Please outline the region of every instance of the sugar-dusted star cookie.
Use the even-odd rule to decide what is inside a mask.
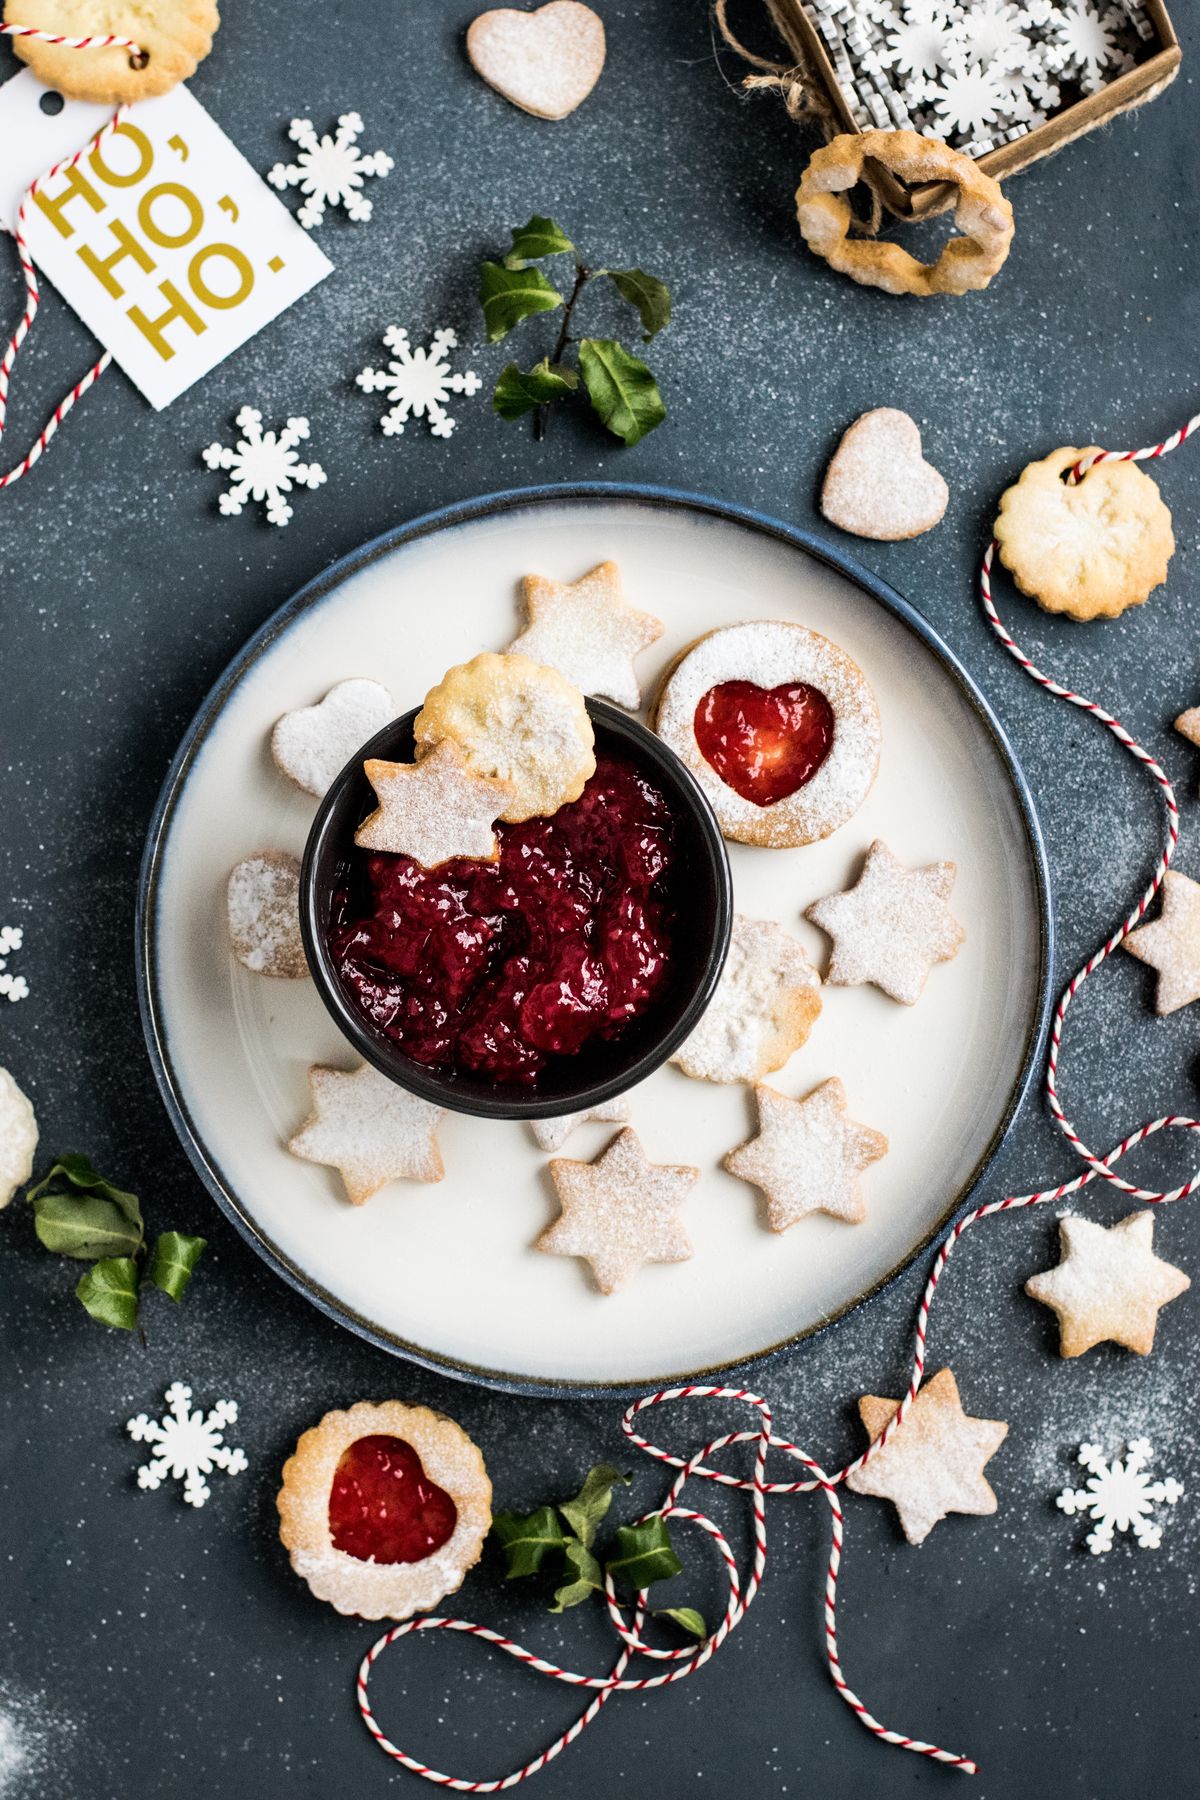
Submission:
[[[755,1081],[782,1066],[805,1040],[821,1008],[820,979],[799,942],[776,923],[735,915],[727,960],[712,1000],[695,1029],[671,1059],[690,1077],[720,1082]]]
[[[270,743],[272,756],[279,769],[300,788],[322,798],[338,774],[361,747],[396,716],[396,706],[387,688],[368,678],[350,678],[335,684],[319,703],[285,713],[273,727]]]
[[[805,916],[829,935],[834,945],[825,979],[828,985],[873,984],[902,1004],[913,1004],[919,998],[932,965],[955,957],[965,938],[964,929],[952,915],[947,903],[956,875],[956,864],[948,860],[908,870],[879,838],[869,846],[859,880],[848,890],[821,899],[806,908]]]
[[[881,1133],[848,1118],[844,1084],[831,1077],[800,1100],[789,1099],[764,1083],[755,1085],[759,1134],[725,1157],[723,1166],[736,1176],[760,1188],[767,1200],[767,1222],[773,1231],[782,1232],[812,1212],[821,1211],[854,1224],[866,1217],[859,1178],[863,1170],[886,1154],[889,1140]]]
[[[1059,1322],[1062,1357],[1076,1357],[1099,1343],[1112,1341],[1145,1356],[1152,1349],[1159,1309],[1189,1288],[1191,1278],[1153,1253],[1153,1213],[1145,1209],[1132,1213],[1111,1228],[1071,1214],[1059,1219],[1062,1257],[1057,1267],[1034,1275],[1025,1284],[1025,1293],[1056,1312]]]
[[[577,1127],[586,1122],[609,1122],[626,1123],[629,1118],[629,1106],[625,1098],[617,1098],[588,1109],[570,1113],[546,1120],[531,1121],[532,1131],[540,1149],[551,1153],[560,1149]]]
[[[542,1232],[534,1247],[550,1254],[579,1257],[589,1262],[601,1293],[612,1294],[647,1262],[680,1262],[691,1258],[692,1247],[677,1212],[700,1173],[696,1167],[655,1165],[649,1161],[635,1130],[626,1127],[593,1163],[554,1158],[549,1165],[562,1210],[561,1216]]]
[[[596,566],[574,583],[561,583],[539,575],[525,576],[520,587],[528,623],[508,649],[525,655],[535,662],[556,668],[584,693],[606,697],[631,710],[639,708],[642,696],[633,660],[663,634],[663,623],[651,614],[637,610],[624,599],[618,564],[610,561]]]
[[[388,1182],[395,1180],[434,1182],[443,1179],[444,1167],[435,1134],[444,1110],[396,1085],[367,1063],[350,1072],[313,1065],[308,1072],[314,1112],[286,1147],[296,1157],[338,1169],[351,1203],[361,1205]]]
[[[459,856],[493,862],[499,854],[493,824],[515,793],[511,782],[475,773],[456,743],[448,739],[441,741],[419,763],[404,764],[369,758],[363,767],[380,803],[356,831],[355,843],[360,847],[410,856],[423,866],[430,869]]]
[[[923,1386],[907,1416],[885,1446],[845,1479],[852,1491],[890,1500],[896,1507],[902,1529],[911,1544],[920,1544],[938,1522],[952,1512],[984,1516],[996,1512],[997,1498],[981,1472],[1007,1435],[1008,1423],[971,1417],[963,1413],[954,1374],[946,1367]],[[873,1444],[898,1410],[900,1401],[866,1394],[859,1401],[860,1416]]]
[[[1163,878],[1160,913],[1156,919],[1134,931],[1124,939],[1122,948],[1158,972],[1155,1002],[1155,1013],[1164,1016],[1200,998],[1200,883],[1170,869]]]

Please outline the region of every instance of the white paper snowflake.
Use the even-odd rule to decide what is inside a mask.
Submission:
[[[233,1401],[219,1400],[207,1414],[189,1410],[192,1388],[176,1382],[165,1391],[168,1412],[156,1422],[141,1413],[127,1422],[126,1428],[135,1441],[155,1445],[151,1460],[137,1468],[138,1488],[149,1491],[157,1490],[167,1475],[183,1482],[183,1500],[194,1507],[201,1507],[211,1495],[204,1477],[216,1467],[232,1477],[249,1466],[241,1448],[230,1448],[222,1442],[225,1428],[238,1420],[238,1407]]]
[[[327,475],[318,463],[300,463],[295,448],[310,435],[309,421],[302,417],[289,418],[281,432],[262,432],[262,412],[246,405],[237,413],[235,422],[242,435],[233,449],[215,442],[201,452],[207,468],[231,471],[233,479],[228,489],[218,497],[219,511],[226,516],[239,516],[248,498],[264,503],[268,521],[277,526],[287,525],[294,513],[284,496],[297,487],[315,489],[324,483]]]
[[[1116,10],[1102,10],[1084,0],[1056,7],[1047,24],[1051,45],[1047,55],[1047,63],[1053,74],[1074,73],[1086,82],[1101,85],[1115,72],[1122,59],[1119,36],[1124,20]]]
[[[429,349],[411,349],[408,331],[392,325],[384,333],[382,343],[396,354],[383,371],[367,366],[355,377],[358,386],[368,393],[386,393],[391,405],[379,420],[385,436],[401,435],[408,417],[427,417],[431,434],[447,439],[456,426],[444,404],[454,392],[472,396],[483,386],[476,372],[451,373],[447,354],[459,344],[455,331],[446,328],[434,332]]]
[[[297,118],[290,123],[288,136],[301,147],[296,164],[277,163],[268,173],[267,181],[278,190],[296,186],[308,197],[297,211],[298,222],[306,228],[321,225],[327,206],[343,205],[350,220],[365,222],[372,216],[372,202],[361,193],[365,177],[385,177],[394,166],[393,159],[384,152],[363,154],[356,145],[365,123],[356,111],[339,116],[335,133],[318,138],[311,120]]]
[[[1114,1458],[1110,1464],[1098,1445],[1081,1443],[1076,1460],[1091,1473],[1085,1489],[1066,1488],[1057,1496],[1056,1505],[1068,1515],[1087,1514],[1096,1524],[1084,1541],[1093,1555],[1112,1550],[1116,1531],[1131,1531],[1141,1548],[1159,1548],[1163,1528],[1150,1517],[1155,1504],[1175,1505],[1185,1494],[1182,1485],[1172,1477],[1152,1482],[1144,1471],[1153,1454],[1149,1441],[1142,1437],[1128,1444],[1124,1461]]]
[[[1006,88],[1000,75],[992,67],[977,63],[961,63],[941,71],[936,82],[929,85],[923,92],[923,98],[934,114],[934,122],[940,136],[957,141],[958,137],[974,140],[987,136],[1005,111]]]
[[[23,946],[23,927],[0,926],[0,996],[14,1003],[28,997],[30,991],[25,977],[8,972],[7,962],[10,955]]]

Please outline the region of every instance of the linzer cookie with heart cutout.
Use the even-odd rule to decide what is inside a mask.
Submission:
[[[906,412],[884,407],[865,412],[845,433],[826,472],[819,503],[825,518],[845,531],[866,538],[887,541],[907,540],[934,528],[945,512],[949,492],[944,478],[923,457],[920,429]]]
[[[599,15],[578,0],[554,0],[531,13],[500,7],[479,15],[468,29],[466,43],[468,57],[477,73],[505,99],[534,116],[552,120],[563,119],[587,98],[603,70],[606,47],[604,27]]]
[[[715,630],[688,646],[668,671],[659,694],[653,723],[658,733],[688,767],[709,798],[725,836],[739,842],[774,848],[802,846],[828,836],[856,812],[874,781],[880,755],[881,725],[874,694],[862,671],[837,644],[799,624],[760,619]]]

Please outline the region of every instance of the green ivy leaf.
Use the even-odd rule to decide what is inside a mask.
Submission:
[[[655,1514],[640,1523],[617,1528],[616,1552],[606,1563],[606,1572],[617,1580],[622,1580],[639,1590],[680,1573],[682,1565],[672,1546],[666,1521],[661,1514]]]
[[[559,1613],[582,1602],[593,1592],[603,1588],[603,1577],[599,1563],[588,1548],[578,1538],[568,1538],[562,1543],[566,1568],[573,1578],[556,1589],[549,1610],[553,1613]]]
[[[58,1158],[42,1181],[27,1191],[27,1199],[33,1204],[50,1191],[97,1195],[115,1205],[127,1220],[141,1231],[143,1221],[137,1197],[119,1188],[96,1171],[89,1158],[79,1153],[66,1153]]]
[[[591,404],[608,430],[631,446],[662,422],[667,413],[652,372],[640,359],[631,355],[616,341],[585,338],[579,344],[580,370]]]
[[[705,1620],[699,1611],[690,1607],[656,1609],[655,1616],[669,1618],[691,1635],[701,1640],[705,1639],[709,1636]]]
[[[535,214],[525,226],[512,230],[512,248],[503,260],[505,269],[513,270],[522,268],[527,262],[550,255],[575,251],[574,244],[551,219]]]
[[[136,1264],[131,1257],[108,1257],[98,1261],[82,1276],[75,1289],[77,1296],[91,1317],[99,1322],[125,1330],[132,1330],[138,1321],[138,1277]]]
[[[160,1234],[155,1243],[148,1262],[146,1279],[177,1302],[182,1298],[199,1258],[206,1246],[205,1238],[170,1231]]]
[[[527,372],[522,372],[516,363],[506,365],[499,377],[492,401],[494,410],[505,420],[515,420],[539,405],[551,402],[575,390],[580,383],[576,372],[560,365],[550,366],[548,358],[544,358]]]
[[[505,1579],[514,1579],[538,1573],[549,1555],[562,1551],[568,1540],[554,1508],[544,1506],[526,1515],[519,1515],[510,1511],[498,1514],[493,1518],[492,1533],[500,1545],[505,1557]]]
[[[617,1484],[629,1485],[632,1478],[611,1465],[602,1463],[590,1469],[577,1496],[559,1504],[559,1511],[583,1546],[588,1549],[594,1541],[596,1530],[610,1508],[614,1489]]]
[[[526,317],[557,309],[563,302],[563,297],[538,269],[530,267],[511,270],[498,263],[486,261],[481,266],[479,297],[482,305],[488,342],[497,342]]]
[[[44,1247],[55,1253],[87,1261],[135,1256],[144,1241],[140,1221],[134,1226],[118,1205],[108,1199],[71,1193],[42,1193],[33,1202],[36,1234]]]
[[[672,313],[671,293],[664,283],[639,268],[604,271],[623,298],[637,310],[645,333],[644,341],[648,342],[660,331],[670,324]]]

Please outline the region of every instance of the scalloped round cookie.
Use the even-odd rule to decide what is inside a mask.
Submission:
[[[157,0],[150,6],[142,0],[5,0],[4,21],[70,37],[118,35],[135,41],[145,55],[145,63],[136,63],[126,48],[76,50],[22,38],[11,39],[13,50],[46,85],[74,99],[117,106],[164,94],[189,78],[211,50],[220,15],[214,0]]]

